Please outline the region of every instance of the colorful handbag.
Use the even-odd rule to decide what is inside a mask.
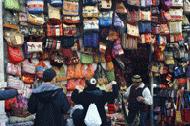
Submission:
[[[129,0],[126,2],[130,5],[136,6],[140,6],[140,0]]]
[[[175,21],[179,20],[179,21],[183,20],[183,9],[169,9],[169,15],[171,16],[171,20]]]
[[[83,45],[84,47],[88,47],[97,48],[98,46],[99,36],[97,32],[87,32],[89,33],[84,33],[83,40]]]
[[[58,8],[54,7],[49,4],[48,5],[48,15],[49,19],[54,18],[55,19],[59,19],[60,21],[61,17],[61,12],[60,8]]]
[[[139,32],[142,33],[151,33],[152,31],[151,26],[151,22],[139,22]]]
[[[93,19],[87,20],[89,19],[84,19],[83,24],[84,24],[84,28],[82,29],[87,30],[99,30],[99,20],[95,19]]]
[[[114,26],[120,28],[124,28],[125,27],[124,23],[119,17],[116,13],[114,19]]]
[[[135,25],[127,24],[127,34],[131,36],[139,37],[139,29],[137,25]]]
[[[22,72],[31,74],[35,74],[35,69],[36,71],[35,64],[31,62],[28,61],[30,60],[25,60],[22,64]]]
[[[40,25],[44,24],[44,16],[42,14],[40,15],[28,14],[28,22],[35,25]]]
[[[5,29],[4,33],[4,37],[8,44],[8,45],[16,47],[21,46],[22,46],[22,45],[24,42],[24,35],[16,31],[11,31],[13,30],[6,31]]]
[[[144,11],[140,10],[139,13],[140,13],[139,16],[140,20],[145,21],[151,21],[151,11]]]
[[[143,7],[151,6],[152,4],[152,0],[140,0],[140,5]]]
[[[64,0],[63,3],[63,15],[74,16],[78,16],[79,14],[79,1],[78,0],[72,1],[68,0]]]
[[[80,56],[80,60],[82,64],[92,64],[93,62],[93,56],[89,54],[81,53]]]
[[[8,58],[10,62],[16,64],[17,63],[21,63],[24,59],[23,53],[21,49],[20,48],[16,48],[8,46]]]
[[[24,73],[21,78],[23,79],[21,80],[25,83],[23,84],[34,84],[35,80],[35,74],[32,74]]]
[[[132,10],[128,10],[128,14],[127,19],[128,22],[133,22],[131,23],[139,21],[139,17],[140,19],[139,14],[138,12],[140,11],[133,9]]]
[[[64,33],[63,31],[64,36],[76,36],[77,34],[77,29],[76,25],[69,25],[63,24],[63,29]]]
[[[61,47],[61,41],[57,39],[53,38],[47,38],[46,37],[45,42],[44,48],[49,50],[53,49],[52,50],[56,49],[54,50],[59,50]]]
[[[21,76],[21,67],[18,63],[18,66],[17,64],[7,63],[6,72],[9,74],[17,76]]]
[[[38,36],[44,36],[44,34],[43,27],[40,25],[29,25],[28,28],[29,26],[28,31],[29,29],[29,35]]]
[[[19,0],[5,0],[4,3],[4,5],[5,9],[12,10],[19,11],[21,8]]]
[[[99,16],[99,11],[97,6],[84,6],[83,9],[83,13],[82,14],[84,18],[93,17],[95,18]]]
[[[108,11],[110,12],[101,12],[99,16],[99,25],[105,27],[111,26],[112,25],[112,21],[113,11]]]
[[[27,50],[28,53],[41,52],[43,51],[42,46],[43,48],[42,43],[43,42],[26,42],[26,46]]]
[[[53,52],[51,55],[50,60],[50,64],[54,66],[61,67],[62,67],[65,61],[63,56],[62,56],[57,52]]]
[[[183,0],[171,0],[172,2],[172,6],[177,7],[183,7]]]
[[[76,80],[68,80],[67,85],[66,84],[67,91],[74,91],[76,86],[75,81]]]
[[[102,9],[111,9],[112,7],[112,0],[101,0],[99,4],[99,8]]]
[[[160,33],[165,34],[169,34],[170,33],[169,28],[167,24],[160,24]]]
[[[44,3],[44,1],[42,0],[27,0],[27,2],[28,12],[32,14],[39,14],[43,13]]]
[[[52,6],[57,7],[62,7],[63,3],[63,1],[61,0],[51,0],[50,3]]]
[[[99,54],[99,52],[97,52],[97,54],[93,56],[94,60],[94,63],[105,63],[106,62],[105,58],[105,54]]]
[[[75,71],[75,69],[74,65],[68,65],[67,68],[67,73],[66,74],[67,80],[74,79]]]
[[[72,57],[73,53],[71,49],[72,48],[62,48],[62,53],[65,58]]]
[[[103,67],[101,63],[98,63],[97,65],[97,69],[96,67],[94,78],[96,78],[98,86],[99,85],[104,85],[108,84],[108,81],[106,77],[106,71]]]
[[[128,12],[123,2],[118,2],[116,5],[116,12],[120,14],[126,14]]]
[[[122,47],[125,49],[137,49],[138,42],[138,38],[129,36],[128,35],[124,35],[126,36],[124,39],[124,41],[122,41]]]
[[[84,78],[84,74],[83,69],[84,71],[84,65],[79,63],[75,65],[75,76],[74,74],[75,78],[79,79],[80,77],[80,79]]]
[[[144,43],[151,43],[152,41],[152,40],[151,36],[152,38],[151,34],[141,34],[141,42]]]
[[[10,87],[17,89],[22,89],[23,85],[23,82],[18,78],[20,77],[16,77],[9,75],[7,78],[7,86]]]
[[[116,43],[115,41],[112,49],[112,53],[113,57],[114,57],[124,54],[124,51],[121,45],[121,44],[120,40],[117,40]]]
[[[54,67],[54,69],[56,72],[56,82],[59,82],[66,81],[66,72],[64,66],[63,66],[60,68]]]
[[[114,70],[110,70],[112,71],[106,71],[106,76],[108,80],[108,82],[116,81],[115,80],[115,74]]]
[[[182,21],[177,21],[175,22],[169,22],[169,29],[171,34],[174,33],[182,33]]]
[[[46,25],[46,35],[49,37],[62,36],[63,34],[63,26],[61,21],[57,19],[49,19],[45,25]]]
[[[69,24],[76,24],[80,23],[80,16],[63,16],[63,22]]]
[[[190,1],[188,0],[184,0],[184,4],[183,9],[185,13],[190,13]]]
[[[65,58],[65,64],[67,65],[71,65],[78,64],[80,62],[80,58],[78,56],[77,52],[75,51],[73,52],[71,53],[73,53],[71,57],[69,57]]]
[[[84,76],[86,80],[90,80],[94,75],[94,68],[92,64],[88,64],[87,67],[84,72]]]

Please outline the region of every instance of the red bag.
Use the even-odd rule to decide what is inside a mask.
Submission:
[[[178,78],[177,81],[178,85],[182,85],[187,84],[187,78]]]
[[[71,48],[62,48],[62,53],[64,57],[69,58],[73,56],[73,50],[72,52]]]
[[[56,19],[51,19],[46,22],[48,23],[44,25],[47,25],[45,26],[46,28],[45,27],[46,31],[46,35],[50,37],[51,36],[55,36],[53,37],[58,36],[62,36],[63,34],[63,26],[60,20]]]
[[[24,59],[23,53],[21,49],[19,48],[12,47],[8,46],[8,58],[10,62],[16,64],[22,62]]]
[[[185,108],[187,109],[183,109],[183,114],[182,112],[183,117],[182,117],[184,122],[186,122],[190,123],[190,108]]]
[[[17,98],[15,97],[7,100],[5,100],[5,109],[8,111],[10,111],[12,107],[12,105],[16,103],[17,102]]]

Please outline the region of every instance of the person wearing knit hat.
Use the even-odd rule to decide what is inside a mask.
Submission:
[[[84,111],[83,115],[79,116],[79,114],[77,117],[73,117],[73,121],[76,126],[85,126],[84,121],[85,116],[87,111],[90,104],[93,103],[97,106],[98,110],[99,113],[102,121],[102,125],[100,126],[107,126],[108,124],[106,115],[105,104],[113,100],[118,97],[119,89],[119,88],[116,82],[113,81],[112,83],[108,84],[109,85],[112,87],[112,92],[107,92],[103,90],[100,90],[97,86],[96,88],[97,82],[98,81],[94,78],[89,79],[91,80],[86,80],[86,87],[81,91],[80,87],[77,86],[75,90],[73,92],[71,96],[72,101],[77,104],[81,104],[83,106],[84,110]],[[80,120],[79,118],[80,116]]]
[[[140,124],[140,126],[144,126],[148,125],[146,123],[148,111],[148,106],[153,104],[153,102],[151,94],[149,88],[144,84],[142,79],[140,75],[133,75],[131,79],[133,84],[128,88],[124,95],[128,102],[128,109],[129,111],[127,120],[129,125],[128,126],[135,126]],[[140,117],[139,119],[139,115],[140,113]]]
[[[67,113],[70,107],[68,100],[65,95],[62,88],[52,83],[52,80],[56,77],[56,73],[51,67],[50,69],[46,69],[43,73],[42,81],[43,81],[41,85],[35,89],[32,90],[32,94],[30,98],[29,97],[28,107],[28,111],[32,114],[36,114],[35,124],[33,125],[38,126],[64,126],[66,122],[64,118],[62,118],[63,116],[63,114]],[[43,70],[39,66],[37,70]]]

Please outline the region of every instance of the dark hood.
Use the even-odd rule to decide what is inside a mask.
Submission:
[[[88,87],[84,89],[84,93],[85,91],[86,93],[98,96],[101,96],[103,94],[102,90],[101,90],[97,87],[94,85],[90,85],[92,86],[88,86]]]
[[[33,94],[37,95],[37,96],[41,102],[49,102],[53,100],[54,98],[55,100],[55,98],[59,93],[60,91],[61,93],[62,89],[55,85],[46,83],[44,83],[37,88],[33,90]]]

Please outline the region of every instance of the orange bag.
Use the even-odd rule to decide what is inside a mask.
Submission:
[[[112,62],[106,62],[106,70],[109,71],[113,70],[114,68],[114,66]]]
[[[92,64],[89,64],[87,67],[87,68],[84,73],[85,77],[86,80],[90,80],[94,75],[94,69]]]
[[[83,72],[84,66],[85,65],[83,65],[79,63],[75,65],[75,73],[74,77],[77,78],[83,78],[84,76]]]
[[[82,89],[84,89],[85,85],[85,80],[83,79],[77,79],[76,81],[76,85],[80,87]]]
[[[75,69],[74,65],[68,65],[67,68],[67,76],[66,74],[67,80],[72,79],[75,77]]]
[[[73,80],[68,80],[67,85],[67,91],[71,91],[75,90],[76,84],[77,83]]]

